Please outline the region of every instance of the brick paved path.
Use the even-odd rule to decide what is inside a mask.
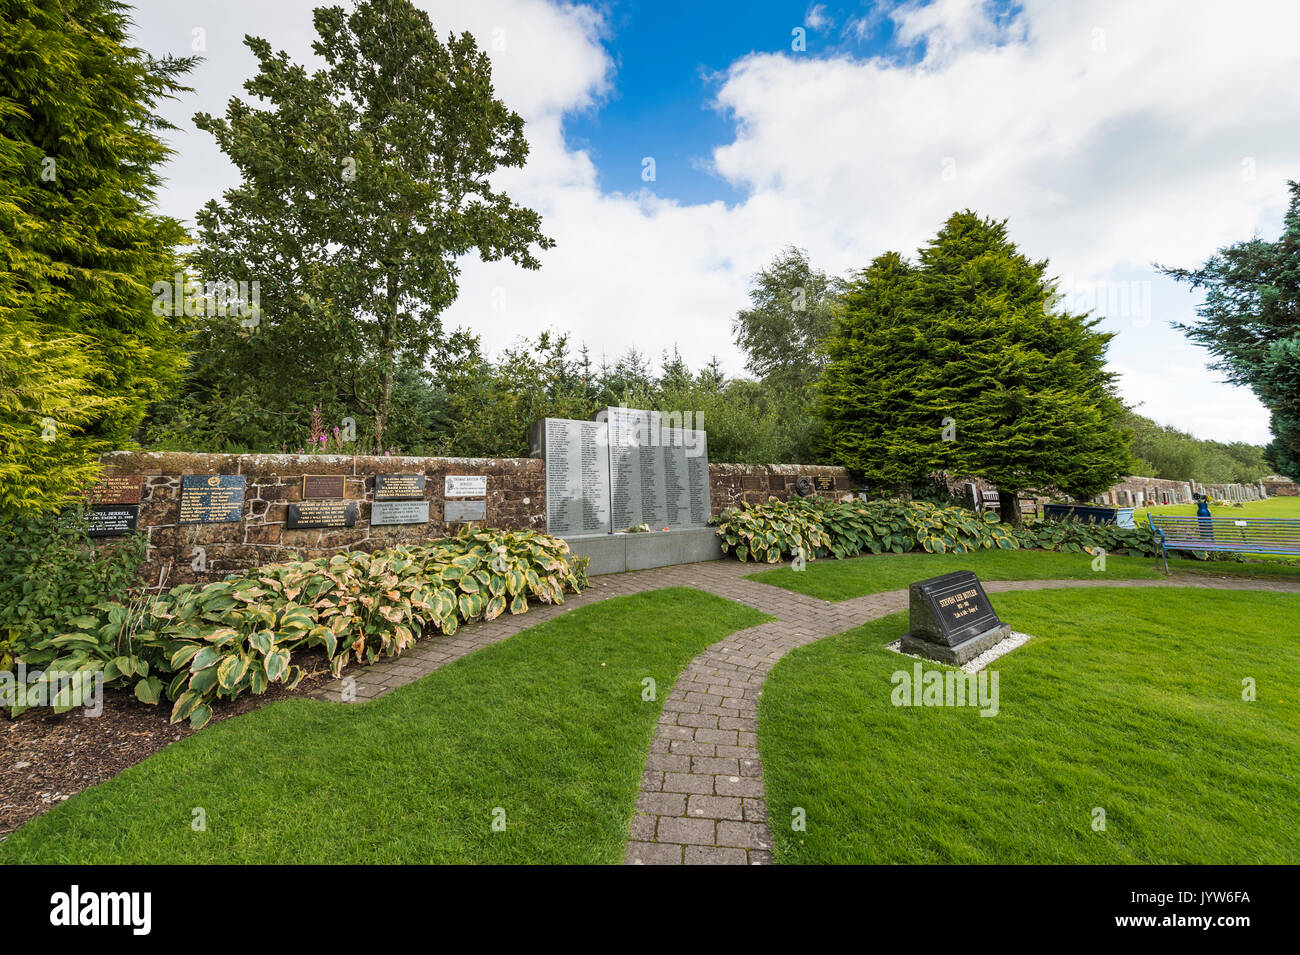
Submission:
[[[559,605],[533,606],[528,613],[462,626],[453,637],[424,641],[397,658],[360,669],[352,676],[357,700],[371,699],[438,669],[446,663],[578,607],[612,597],[671,586],[690,586],[760,609],[776,620],[732,633],[691,660],[668,695],[650,747],[624,859],[628,864],[761,864],[770,861],[771,834],[767,824],[765,793],[757,744],[757,703],[766,675],[779,659],[795,648],[907,608],[907,590],[896,590],[833,603],[743,579],[743,575],[768,567],[725,560],[594,577],[587,590]],[[987,592],[1087,587],[1184,587],[1300,593],[1300,583],[1177,575],[1157,580],[1056,580],[983,582]],[[316,689],[311,695],[336,702],[342,698],[343,680]]]

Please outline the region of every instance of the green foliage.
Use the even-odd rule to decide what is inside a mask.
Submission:
[[[134,604],[103,602],[70,622],[78,629],[17,653],[22,661],[60,671],[99,663],[107,683],[132,684],[139,699],[154,704],[164,695],[173,702],[171,722],[187,719],[197,728],[209,721],[214,700],[264,692],[273,683],[295,688],[304,673],[292,656],[300,648],[322,647],[336,677],[350,660],[368,665],[381,656],[397,656],[426,633],[454,634],[461,622],[527,612],[529,597],[548,603],[562,603],[566,590],[579,591],[585,582],[585,560],[571,558],[564,541],[527,531],[481,531],[417,546],[401,546],[372,554],[357,552],[263,566],[205,585],[184,585]]]
[[[731,326],[736,343],[747,355],[746,368],[766,384],[781,388],[805,390],[825,365],[824,345],[831,331],[835,313],[843,292],[843,282],[812,267],[805,250],[792,245],[787,247],[756,275],[750,292],[751,308],[739,311]]]
[[[175,80],[190,67],[192,60],[156,60],[127,45],[128,23],[122,5],[106,0],[69,0],[56,4],[0,0],[0,275],[0,478],[5,486],[0,513],[40,512],[73,496],[93,473],[99,442],[122,447],[130,442],[148,406],[176,386],[184,361],[176,328],[153,310],[152,283],[170,278],[176,266],[175,246],[186,238],[179,223],[152,211],[161,166],[169,152],[157,134],[166,125],[153,113],[157,101],[182,89]],[[50,431],[49,418],[57,440],[38,445]]]
[[[1109,553],[1123,553],[1141,556],[1156,556],[1158,545],[1149,526],[1123,528],[1116,525],[1067,520],[1063,521],[1037,521],[1015,529],[1014,533],[1020,547],[1065,552],[1086,552],[1100,548]]]
[[[397,369],[423,367],[443,339],[439,315],[457,296],[460,257],[476,250],[485,261],[507,258],[526,269],[539,266],[532,247],[548,248],[537,213],[516,204],[492,185],[497,170],[524,165],[528,150],[521,117],[494,96],[490,59],[468,32],[440,39],[426,14],[408,0],[362,0],[350,11],[330,6],[315,10],[313,50],[325,67],[313,74],[259,37],[245,38],[260,67],[244,88],[269,109],[232,99],[223,118],[200,113],[195,119],[239,169],[243,182],[200,211],[201,246],[193,261],[206,282],[260,281],[260,324],[239,343],[233,322],[203,331],[219,347],[208,383],[233,383],[244,372],[284,368],[286,355],[300,364],[293,377],[335,382],[339,393],[310,398],[332,414],[331,397],[344,404],[347,416],[372,422],[376,445],[387,447]],[[280,392],[286,382],[276,373],[259,379]],[[255,374],[242,378],[257,388]]]
[[[87,353],[88,339],[68,334],[51,334],[52,327],[34,322],[6,320],[0,327],[0,516],[11,523],[28,521],[68,503],[98,475],[98,453],[105,443],[85,432],[121,401],[100,396],[91,380],[97,369]],[[0,529],[0,542],[6,533]]]
[[[854,500],[837,503],[811,496],[783,501],[773,498],[764,503],[729,509],[719,516],[717,531],[724,551],[743,561],[774,563],[802,555],[807,561],[830,555],[839,560],[865,553],[906,553],[912,551],[961,554],[988,548],[1032,548],[1080,553],[1100,546],[1107,552],[1155,556],[1156,545],[1149,527],[1130,529],[1104,524],[1040,521],[1019,528],[1000,523],[993,513],[978,514],[963,507],[938,505],[923,501],[874,501]]]
[[[1172,427],[1160,425],[1148,418],[1130,413],[1123,418],[1125,428],[1130,434],[1130,450],[1137,462],[1134,474],[1177,480],[1189,480],[1207,484],[1252,483],[1260,480],[1271,472],[1263,448],[1241,442],[1226,443],[1199,439]]]
[[[1010,529],[990,514],[981,516],[961,507],[940,507],[927,502],[871,501],[854,500],[835,503],[819,497],[785,500],[769,499],[766,503],[729,509],[719,517],[718,532],[723,550],[741,559],[772,563],[800,555],[809,560],[829,555],[839,559],[862,553],[902,553],[917,549],[932,553],[964,553],[981,548],[1013,549],[1018,545]]]
[[[16,517],[0,544],[0,631],[16,649],[29,649],[39,642],[79,628],[85,621],[86,607],[110,601],[125,601],[138,586],[136,575],[145,550],[145,539],[138,534],[96,547],[86,533],[86,505],[80,502],[61,513]]]
[[[913,265],[893,251],[880,256],[852,282],[828,345],[829,362],[820,386],[820,412],[828,423],[827,445],[835,462],[897,488],[924,484],[936,470],[983,477],[1007,492],[1051,486],[1084,498],[1108,486],[1130,467],[1124,435],[1117,425],[1124,408],[1115,394],[1112,373],[1105,371],[1105,351],[1111,336],[1094,330],[1098,321],[1056,310],[1046,262],[1029,261],[1008,238],[1005,225],[967,212],[952,215]]]
[[[1280,473],[1300,477],[1300,182],[1290,181],[1291,198],[1280,237],[1272,242],[1256,237],[1221,249],[1197,270],[1163,268],[1165,274],[1207,292],[1203,304],[1197,309],[1198,321],[1176,325],[1195,343],[1206,348],[1215,360],[1213,367],[1226,373],[1229,381],[1251,388],[1272,414],[1271,425],[1275,438],[1265,451],[1271,465]]]

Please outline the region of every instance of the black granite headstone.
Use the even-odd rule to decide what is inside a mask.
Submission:
[[[948,663],[962,664],[1009,636],[1010,628],[1000,620],[975,574],[969,571],[958,571],[911,584],[909,591],[909,632],[903,639],[903,651],[917,653]]]

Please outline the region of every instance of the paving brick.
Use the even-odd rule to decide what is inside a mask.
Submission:
[[[716,839],[718,845],[738,847],[748,849],[771,849],[771,836],[766,825],[749,822],[723,821],[718,824]]]
[[[743,818],[741,798],[735,797],[727,797],[693,794],[687,799],[686,815],[693,818],[698,817],[717,819],[739,820]]]
[[[678,865],[683,864],[683,847],[679,845],[632,841],[627,844],[625,852],[625,863],[635,865]]]
[[[685,865],[744,865],[748,864],[747,854],[744,850],[725,848],[698,846],[692,845],[685,848]]]
[[[684,815],[686,806],[686,795],[679,793],[657,792],[642,792],[636,803],[637,809],[641,812],[658,815],[679,816]]]
[[[710,795],[714,793],[714,776],[690,773],[665,773],[663,777],[661,789],[667,792],[682,793],[696,793]]]
[[[711,819],[697,819],[662,816],[658,819],[657,838],[659,842],[705,845],[713,845],[715,840],[715,821]]]

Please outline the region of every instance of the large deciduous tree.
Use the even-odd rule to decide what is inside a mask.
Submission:
[[[835,308],[842,292],[842,282],[812,266],[806,251],[790,244],[754,276],[750,293],[751,307],[740,311],[733,321],[732,330],[736,344],[746,353],[746,368],[766,384],[789,388],[806,388],[817,377],[825,363],[824,343],[832,328]]]
[[[1019,522],[1018,492],[1053,487],[1082,498],[1105,488],[1130,465],[1125,435],[1117,423],[1125,411],[1103,362],[1110,335],[1095,330],[1098,321],[1059,310],[1046,262],[1031,262],[1010,241],[1004,224],[966,212],[954,214],[912,264],[895,252],[880,256],[852,282],[828,344],[829,363],[820,387],[820,410],[828,423],[828,443],[834,460],[883,485],[920,487],[937,471],[984,477],[1000,488],[1004,518]]]
[[[260,38],[246,37],[260,70],[244,87],[269,108],[232,100],[223,119],[200,113],[195,123],[212,134],[242,174],[242,183],[205,207],[199,217],[202,245],[194,261],[205,282],[260,281],[260,323],[250,332],[229,322],[228,336],[243,334],[252,364],[302,361],[337,377],[359,413],[373,419],[376,445],[383,446],[398,368],[423,364],[440,340],[440,313],[457,297],[458,257],[476,250],[485,261],[506,258],[527,269],[539,266],[533,248],[549,248],[537,213],[514,203],[490,182],[496,169],[523,166],[528,150],[522,119],[494,95],[490,60],[468,33],[440,39],[427,15],[407,0],[362,0],[349,11],[336,6],[316,9],[314,50],[326,67],[312,73]],[[302,354],[278,354],[282,339],[300,343]]]
[[[1271,413],[1274,438],[1264,453],[1271,466],[1284,475],[1300,478],[1300,182],[1290,181],[1291,198],[1280,236],[1275,242],[1256,237],[1221,249],[1197,270],[1162,268],[1163,273],[1207,292],[1204,302],[1197,310],[1198,321],[1176,325],[1190,340],[1206,348],[1214,358],[1213,368],[1225,372],[1230,382],[1251,388]]]
[[[188,59],[155,59],[128,45],[125,7],[110,0],[0,0],[0,479],[0,509],[8,514],[46,511],[73,496],[97,472],[96,450],[130,443],[148,407],[176,386],[185,362],[179,333],[167,313],[155,313],[152,286],[173,275],[184,231],[178,222],[153,211],[160,166],[170,152],[157,134],[165,125],[154,112],[157,101],[182,89],[177,80],[192,64]]]

